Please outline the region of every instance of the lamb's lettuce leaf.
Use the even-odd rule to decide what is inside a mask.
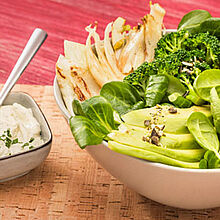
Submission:
[[[79,100],[75,99],[74,99],[72,103],[72,108],[75,115],[78,115],[85,116],[85,114],[82,108],[82,104]]]
[[[170,95],[176,92],[182,95],[187,91],[183,84],[181,83],[179,79],[173,76],[174,75],[165,74],[167,77],[169,81],[168,87],[166,92],[168,96],[169,95]]]
[[[102,88],[100,92],[101,97],[102,96],[111,103],[112,107],[119,113],[119,115],[125,114],[131,110],[139,109],[143,108],[145,104],[136,88],[129,84],[125,82],[115,81],[111,81],[113,82],[106,83]]]
[[[81,148],[84,148],[89,145],[96,145],[101,143],[107,136],[107,134],[116,129],[119,123],[117,121],[114,117],[114,115],[123,114],[131,110],[143,108],[145,104],[138,92],[135,88],[127,83],[121,82],[111,82],[104,85],[100,93],[100,96],[95,96],[89,99],[82,102],[75,99],[72,104],[73,110],[75,116],[71,117],[69,121],[72,133],[76,141]]]
[[[187,30],[191,33],[193,34],[198,33],[204,33],[208,32],[212,35],[214,35],[220,38],[220,18],[212,17],[210,13],[208,11],[204,10],[194,10],[184,15],[180,22],[178,26],[178,30],[183,30],[181,29]]]
[[[220,168],[220,161],[218,157],[217,157],[215,152],[210,150],[206,151],[206,152],[203,159],[201,160],[199,165],[200,169],[209,169]]]
[[[208,32],[212,35],[214,35],[219,38],[220,38],[220,18],[218,18],[212,17],[204,21],[200,24],[200,28],[199,32]]]
[[[180,22],[178,26],[178,30],[182,30],[183,29],[187,30],[192,33],[198,32],[197,31],[199,28],[200,30],[200,25],[201,23],[209,18],[211,18],[211,16],[209,12],[205,10],[194,10],[184,15]]]
[[[82,149],[89,145],[95,145],[100,144],[109,132],[106,128],[105,126],[104,126],[100,123],[96,121],[92,121],[92,120],[87,118],[83,116],[74,116],[70,118],[70,127],[73,135],[75,139],[78,144]]]
[[[104,97],[99,96],[95,96],[91,98],[80,103],[77,99],[73,101],[73,108],[75,116],[71,117],[69,121],[72,133],[76,141],[81,148],[84,148],[89,145],[95,145],[100,144],[107,135],[109,133],[116,128],[116,127],[113,115],[113,109],[111,105]]]
[[[167,76],[165,75],[153,75],[151,76],[150,76],[148,81],[147,88],[145,92],[146,103],[145,106],[147,107],[151,107],[155,106],[155,105],[160,103],[165,95],[168,88],[169,81]]]
[[[220,135],[220,86],[216,86],[218,87],[213,87],[210,92],[210,97],[211,111],[213,118],[214,123],[217,133],[219,133]]]
[[[215,129],[211,122],[207,116],[201,112],[193,112],[190,116],[187,121],[187,126],[190,132],[193,136],[198,144],[203,148],[206,150],[211,150],[215,152],[218,156],[220,159],[219,150],[219,142],[217,134]]]

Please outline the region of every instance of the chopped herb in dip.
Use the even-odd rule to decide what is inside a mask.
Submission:
[[[0,109],[0,157],[5,156],[11,155],[32,149],[43,144],[43,141],[40,134],[41,132],[40,125],[34,117],[31,109],[28,109],[19,104],[16,103],[12,105],[1,106]]]

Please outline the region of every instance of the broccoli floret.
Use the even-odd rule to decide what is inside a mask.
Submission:
[[[132,73],[125,77],[123,81],[128,83],[136,87],[138,88],[136,89],[140,89],[143,90],[145,86],[140,82],[144,82],[144,85],[147,77],[145,74],[145,70],[147,66],[148,65],[150,65],[146,62],[145,62],[140,66]]]
[[[142,96],[144,96],[145,91],[147,84],[148,79],[150,75],[152,75],[157,74],[157,70],[155,66],[155,62],[150,63],[146,62],[145,62],[140,66],[132,73],[125,77],[123,81],[128,83],[136,87]]]
[[[155,50],[155,59],[167,56],[172,53],[176,52],[179,50],[193,51],[193,50],[197,52],[198,54],[195,54],[196,58],[201,56],[199,53],[201,53],[205,54],[205,57],[201,59],[204,60],[213,68],[220,68],[220,42],[217,37],[209,34],[210,33],[205,33],[193,34],[189,35],[188,31],[182,30],[183,31],[173,32],[168,34],[161,38],[158,42],[157,47]]]
[[[183,45],[186,49],[187,50],[195,50],[199,49],[201,51],[205,51],[205,61],[213,68],[220,68],[220,42],[216,36],[211,35],[208,33],[200,33],[198,34],[190,35],[188,39],[183,44]]]
[[[188,57],[187,51],[181,50],[176,51],[178,52],[171,53],[168,55],[162,58],[159,58],[154,61],[156,64],[158,72],[158,74],[165,74],[174,75],[174,76],[178,75],[179,71],[179,67],[181,66],[183,60],[186,60],[186,57]]]
[[[189,36],[189,35],[188,31],[182,30],[183,31],[173,32],[172,32],[166,35],[159,40],[157,44],[157,48],[155,50],[155,59],[166,56],[174,52],[176,52],[181,49],[183,49],[183,44]]]
[[[197,50],[188,51],[181,49],[176,52],[172,53],[165,57],[161,59],[155,59],[158,64],[158,73],[167,74],[172,75],[180,79],[183,84],[187,87],[189,87],[189,83],[192,84],[197,76],[203,71],[212,68],[204,61],[205,59],[205,52],[197,49]]]
[[[195,50],[189,51],[182,49],[181,49],[176,52],[171,53],[168,55],[162,58],[158,58],[154,61],[157,70],[157,74],[167,74],[172,75],[180,79],[182,74],[186,75],[190,82],[193,82],[195,78],[198,74],[206,69],[210,69],[210,66],[204,61],[206,56],[204,51],[199,50]]]

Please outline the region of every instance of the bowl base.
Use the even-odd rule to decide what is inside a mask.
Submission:
[[[30,171],[31,170],[27,171],[21,174],[14,176],[3,179],[0,180],[0,183],[4,182],[18,178],[25,175],[30,172]]]

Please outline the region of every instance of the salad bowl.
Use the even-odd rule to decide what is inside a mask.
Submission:
[[[93,146],[87,146],[86,149],[89,154],[104,168],[112,175],[130,188],[142,195],[157,202],[170,206],[187,209],[201,209],[219,207],[220,205],[220,192],[219,188],[220,174],[220,169],[196,169],[180,168],[162,164],[150,162],[117,153],[109,149],[107,142],[103,141],[102,144]],[[65,106],[57,81],[55,76],[54,85],[54,94],[57,104],[66,120],[70,119],[70,115]]]

